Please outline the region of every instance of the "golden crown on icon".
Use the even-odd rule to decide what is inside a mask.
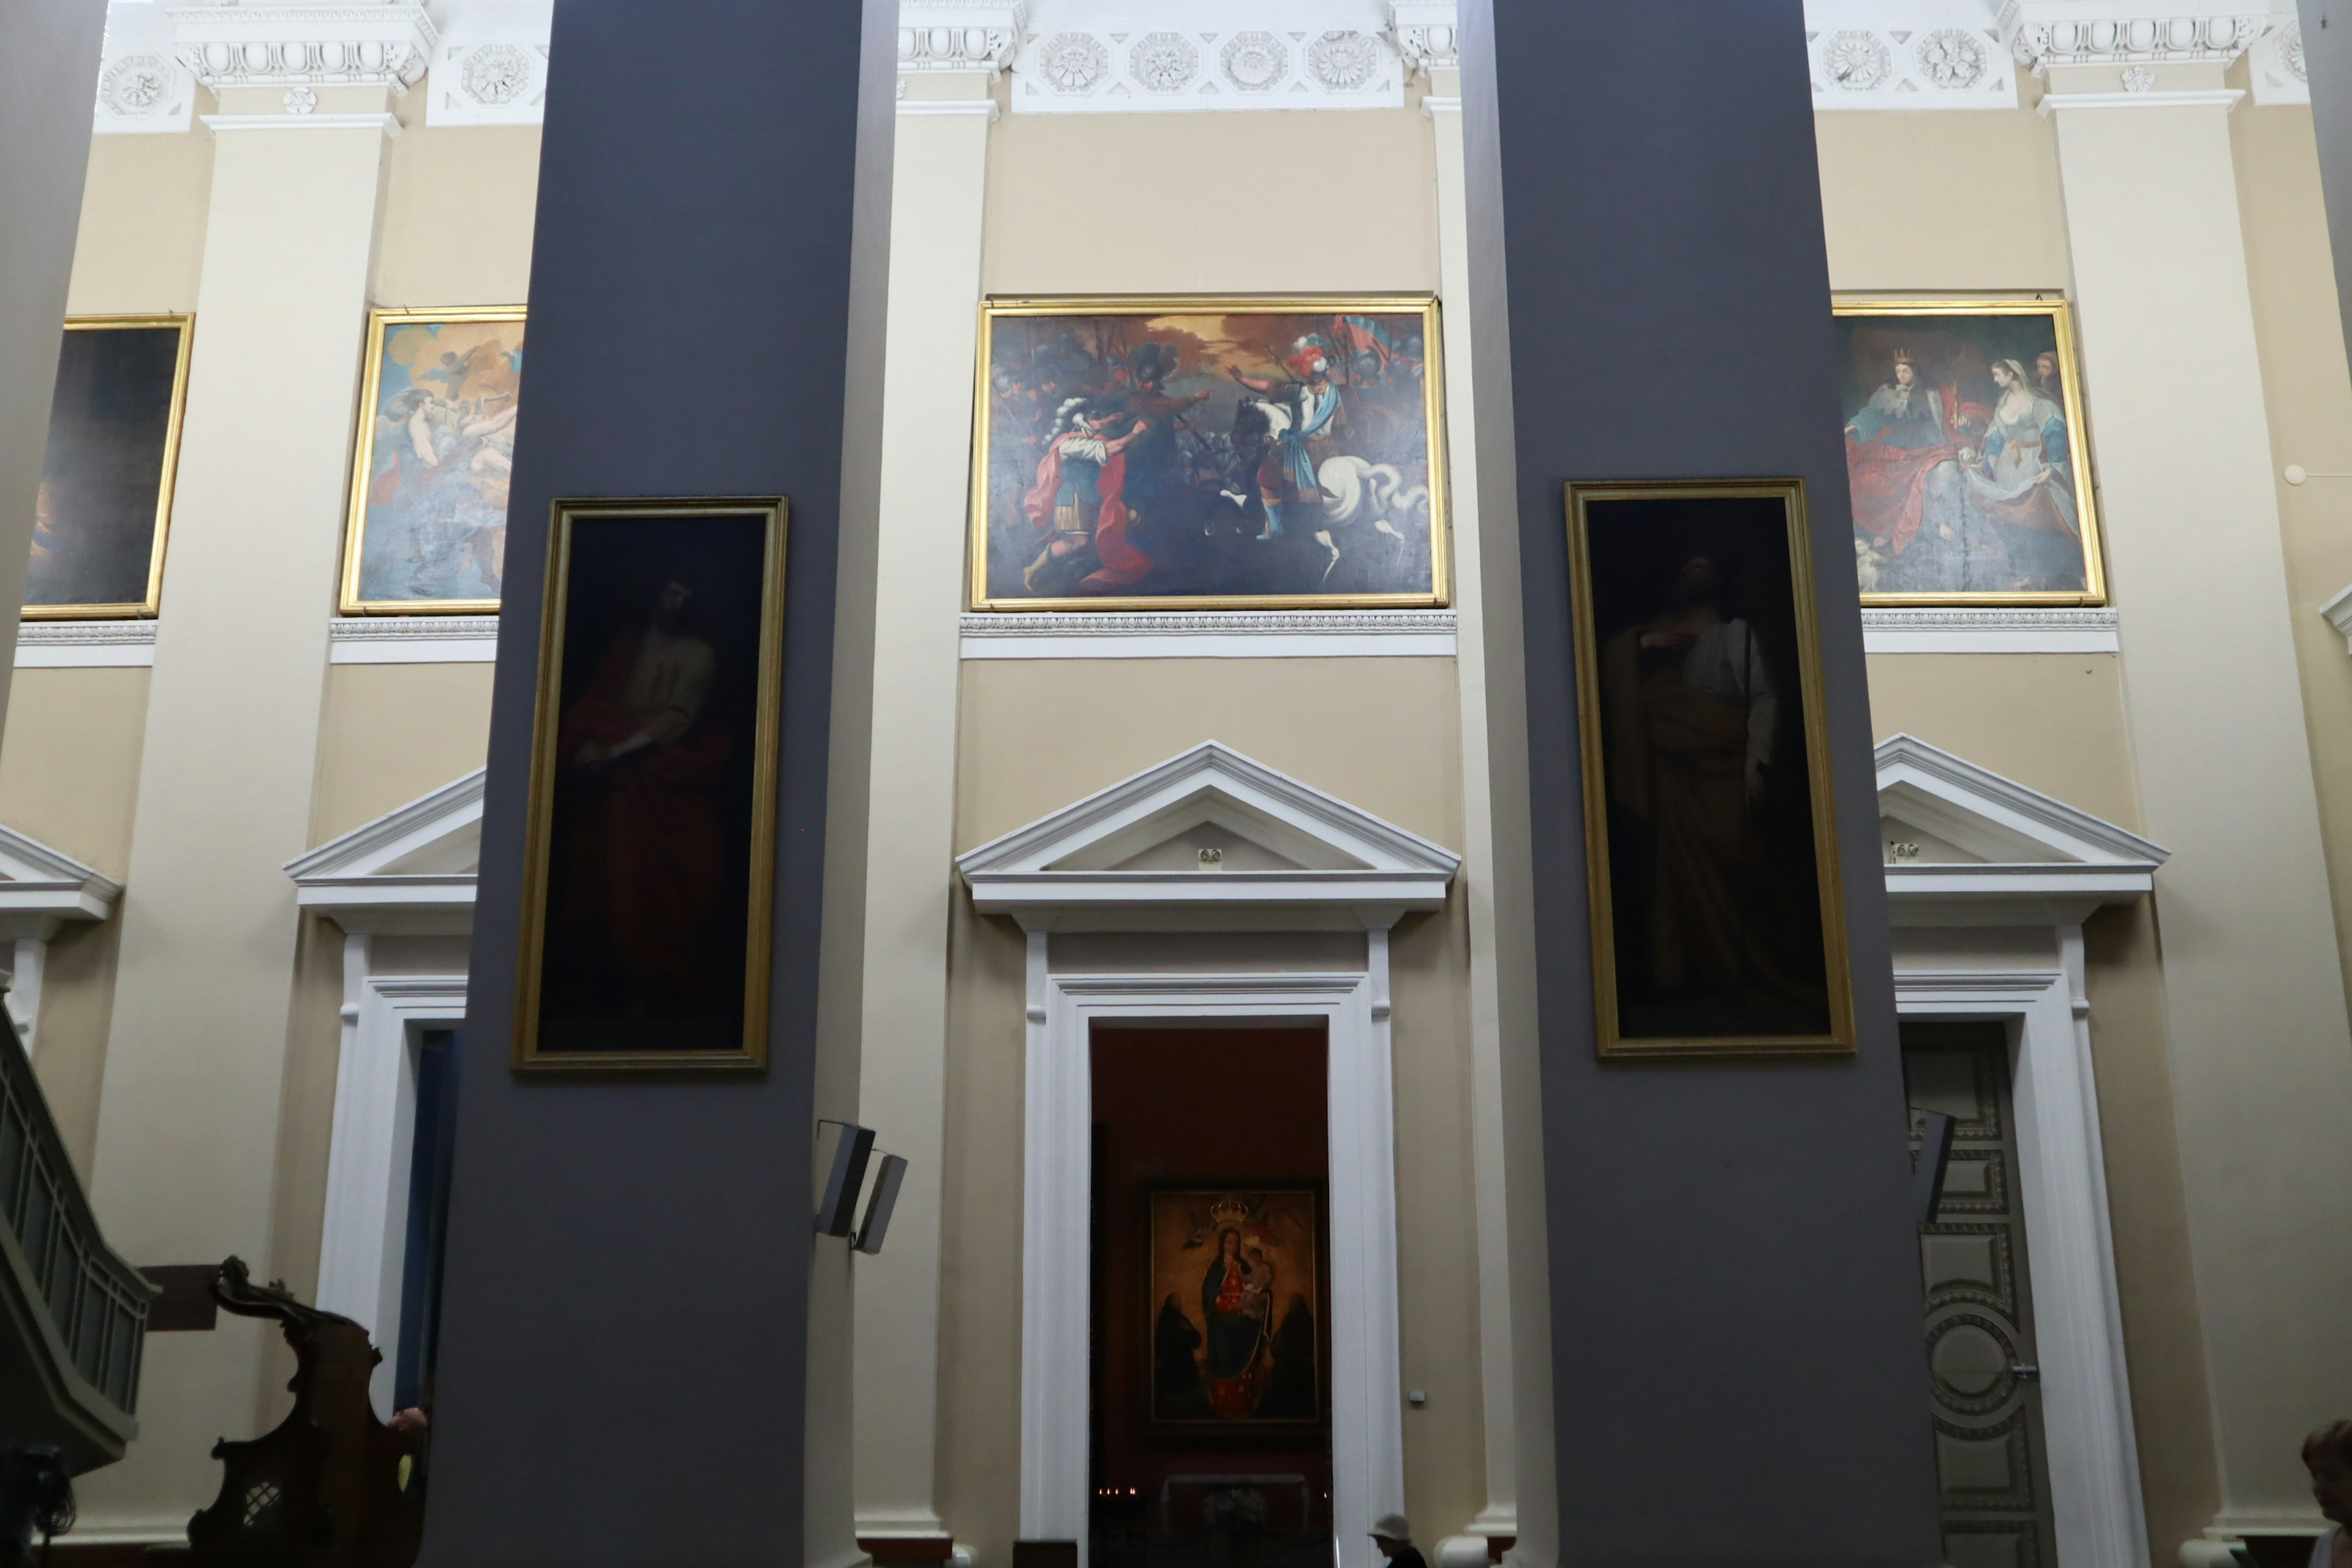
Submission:
[[[1230,1197],[1217,1199],[1209,1208],[1209,1215],[1213,1225],[1219,1227],[1238,1226],[1249,1218],[1251,1212],[1250,1206]]]

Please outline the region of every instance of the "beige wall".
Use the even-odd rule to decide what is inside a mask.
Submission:
[[[968,849],[1212,738],[1449,847],[1460,843],[1462,816],[1456,685],[1452,661],[1439,658],[970,661],[963,666],[959,744],[957,850]],[[950,1310],[943,1321],[940,1509],[950,1529],[990,1562],[1003,1562],[1015,1529],[1019,1455],[1020,1279],[1024,993],[1024,939],[1009,921],[980,919],[959,894],[951,949],[946,1202],[941,1279]],[[1428,1405],[1407,1412],[1404,1428],[1408,1508],[1430,1540],[1460,1529],[1484,1504],[1469,1123],[1465,922],[1459,894],[1441,911],[1401,925],[1391,948],[1402,1367],[1405,1386],[1427,1391]],[[1330,962],[1328,941],[1266,962],[1289,967]],[[1242,945],[1265,950],[1280,939],[1251,939]],[[1239,966],[1221,947],[1217,965]]]
[[[214,148],[212,136],[200,127],[185,135],[105,135],[93,138],[68,301],[72,315],[192,311],[194,308],[203,259]]]
[[[2065,289],[2069,276],[2064,222],[2051,124],[2029,108],[2012,111],[1950,113],[1853,111],[1815,115],[1815,123],[1832,285],[1834,290],[1897,294]]]
[[[1438,284],[1434,154],[1428,124],[1416,110],[1337,113],[1129,115],[1009,115],[992,130],[990,153],[990,206],[982,288],[989,293],[1328,292],[1353,289],[1434,290]],[[1313,171],[1297,191],[1318,216],[1306,226],[1278,201],[1289,189],[1274,177],[1252,178],[1247,171],[1272,168],[1277,145],[1281,166]],[[1107,201],[1097,182],[1070,177],[1073,167],[1127,170],[1138,175],[1124,197]]]
[[[486,662],[402,665],[336,665],[330,668],[320,733],[310,841],[316,847],[484,765],[494,668]]]
[[[527,298],[541,133],[537,126],[432,128],[424,124],[424,93],[411,93],[398,107],[404,132],[394,142],[372,293],[373,304],[389,308],[513,305]]]
[[[2242,108],[2231,118],[2239,192],[2275,474],[2293,463],[2322,474],[2352,474],[2352,397],[2310,113],[2303,108]],[[2318,607],[2352,584],[2352,479],[2318,479],[2294,486],[2276,480],[2294,638],[2340,942],[2352,963],[2352,663],[2343,638],[2318,613]]]

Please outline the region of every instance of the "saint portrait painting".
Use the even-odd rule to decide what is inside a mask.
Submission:
[[[80,318],[68,322],[60,353],[43,466],[35,500],[34,530],[23,615],[28,618],[150,616],[157,613],[192,337],[192,319],[182,317]]]
[[[1865,604],[2098,605],[2105,596],[2095,491],[2087,460],[2070,312],[2063,300],[1973,300],[1912,303],[1840,303],[1836,314],[1857,572]]]
[[[1328,1405],[1320,1193],[1312,1187],[1261,1190],[1154,1189],[1148,1194],[1149,1425],[1155,1429],[1233,1433],[1298,1431],[1322,1419]]]
[[[970,546],[971,608],[987,610],[1298,605],[1435,605],[1446,603],[1445,514],[1435,302],[1425,297],[1310,300],[992,300],[983,307]]]
[[[1801,486],[1794,481],[1570,487],[1576,649],[1600,1049],[1605,1055],[1851,1050],[1853,1035]]]
[[[495,612],[502,593],[507,511],[523,354],[524,312],[518,309],[419,312],[380,310],[372,313],[347,523],[341,608],[344,614]]]
[[[515,1057],[519,1068],[758,1066],[764,1062],[784,543],[782,502],[761,500],[557,504],[542,633]]]

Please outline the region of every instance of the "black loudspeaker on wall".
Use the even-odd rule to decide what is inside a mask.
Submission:
[[[825,1119],[818,1122],[817,1164],[824,1176],[814,1221],[818,1234],[852,1239],[853,1249],[871,1255],[880,1252],[908,1163],[907,1159],[884,1152],[861,1224],[856,1217],[857,1202],[875,1152],[875,1131],[857,1124]]]

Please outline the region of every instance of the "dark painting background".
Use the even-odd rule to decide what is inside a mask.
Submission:
[[[42,477],[48,515],[36,533],[26,596],[27,606],[140,604],[146,598],[156,538],[182,326],[68,330],[64,333]]]
[[[765,519],[755,513],[672,518],[587,518],[574,521],[564,605],[564,644],[559,699],[543,721],[554,727],[588,687],[616,639],[648,623],[655,598],[672,574],[687,574],[698,605],[689,630],[711,644],[715,671],[694,729],[721,728],[731,739],[713,795],[723,833],[722,863],[726,868],[702,984],[692,995],[672,998],[651,1018],[630,1018],[609,931],[583,931],[561,918],[567,900],[582,896],[570,881],[577,837],[593,829],[601,790],[558,757],[554,771],[539,1035],[541,1052],[733,1051],[743,1049],[745,994]]]
[[[1587,503],[1596,658],[1616,635],[1661,613],[1684,561],[1701,552],[1715,560],[1724,586],[1718,613],[1748,623],[1780,703],[1764,798],[1753,809],[1760,855],[1750,874],[1750,921],[1784,973],[1822,989],[1820,1006],[1756,1001],[1738,1005],[1660,994],[1649,981],[1655,831],[1611,798],[1608,804],[1609,874],[1621,1034],[1631,1039],[1827,1034],[1829,1016],[1801,664],[1786,506],[1777,498],[1711,497],[1659,500],[1591,499]],[[1609,712],[1603,694],[1603,757],[1611,756]]]

